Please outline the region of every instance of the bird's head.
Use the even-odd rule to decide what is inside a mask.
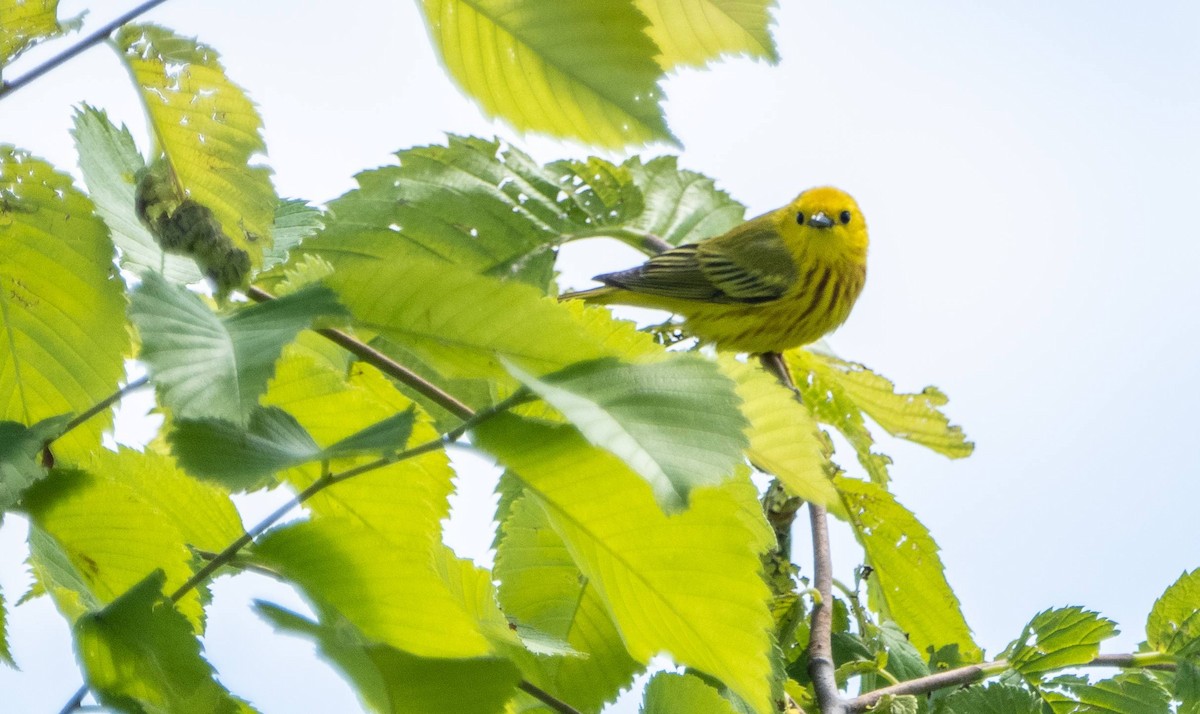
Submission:
[[[865,220],[855,200],[845,192],[833,187],[819,187],[804,191],[796,199],[783,209],[778,217],[781,232],[787,242],[794,242],[795,246],[822,253],[833,257],[839,255],[860,260],[865,257],[868,244],[868,236]]]

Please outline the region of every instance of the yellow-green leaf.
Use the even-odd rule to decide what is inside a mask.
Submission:
[[[104,224],[94,215],[92,203],[72,185],[70,178],[53,170],[48,164],[10,146],[0,145],[0,418],[30,425],[50,417],[84,411],[115,392],[124,373],[123,359],[129,348],[122,283],[114,273],[112,245]],[[112,422],[107,410],[55,442],[54,450],[57,457],[80,458],[99,445],[101,432]]]
[[[736,714],[736,710],[730,702],[722,698],[719,692],[710,685],[694,675],[662,672],[654,676],[645,689],[641,714],[693,714],[701,711],[707,714]]]
[[[113,41],[141,93],[158,147],[165,155],[180,198],[186,195],[211,211],[225,233],[237,247],[249,253],[253,266],[261,265],[264,249],[270,246],[272,225],[278,200],[270,183],[270,169],[249,162],[265,151],[258,112],[243,90],[228,78],[215,50],[190,38],[181,37],[164,28],[151,25],[126,25],[118,32]]]
[[[841,494],[857,538],[866,553],[867,563],[874,569],[868,581],[872,605],[901,627],[919,652],[925,652],[930,646],[936,650],[946,645],[957,645],[964,662],[978,662],[982,656],[963,617],[958,599],[946,580],[937,545],[923,524],[888,492],[877,484],[842,477],[835,480],[835,485]]]
[[[82,20],[82,15],[67,21],[60,22],[57,17],[58,0],[0,0],[0,72],[13,60],[23,52],[41,42],[78,29]]]
[[[527,495],[540,505],[581,571],[595,587],[620,631],[630,654],[642,664],[660,652],[668,652],[677,661],[720,679],[756,712],[772,712],[769,591],[761,577],[760,555],[773,541],[751,483],[743,478],[720,487],[694,490],[688,511],[668,518],[659,508],[648,485],[614,456],[590,445],[573,428],[499,416],[482,424],[474,433],[480,446],[496,456],[524,485]]]
[[[658,62],[666,69],[678,66],[702,66],[723,55],[746,55],[776,63],[779,58],[770,30],[770,10],[776,0],[635,0],[637,6],[651,21],[647,32],[660,48]]]
[[[654,58],[658,49],[645,33],[646,19],[629,0],[556,0],[421,0],[430,31],[449,73],[488,115],[502,117],[519,129],[536,131],[614,148],[657,140],[675,141],[664,121],[660,104],[662,95],[656,84],[662,73]]]
[[[1200,646],[1200,568],[1181,575],[1156,601],[1148,617],[1146,626],[1147,642],[1160,651],[1176,654],[1193,655]]]

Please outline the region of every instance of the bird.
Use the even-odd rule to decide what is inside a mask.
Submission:
[[[592,304],[619,304],[666,310],[683,317],[682,331],[724,351],[757,354],[777,353],[814,342],[846,321],[865,284],[868,243],[867,227],[859,206],[849,194],[831,186],[808,188],[787,205],[749,220],[722,234],[664,251],[632,269],[594,276],[604,287],[562,294],[560,300],[580,299]]]

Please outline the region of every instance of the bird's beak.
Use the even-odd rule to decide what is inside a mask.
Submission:
[[[818,228],[828,228],[834,225],[833,219],[828,216],[823,212],[816,212],[809,220],[809,225]]]

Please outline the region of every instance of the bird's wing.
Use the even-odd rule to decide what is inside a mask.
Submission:
[[[698,244],[698,262],[701,270],[712,284],[716,286],[729,301],[754,303],[779,299],[793,285],[797,277],[794,260],[779,236],[765,216],[749,222],[713,240]]]
[[[725,303],[756,303],[779,299],[795,280],[795,269],[790,255],[767,221],[754,220],[747,223],[722,236],[699,243],[678,247],[655,256],[639,267],[620,272],[596,276],[597,281],[632,292],[693,301]]]

